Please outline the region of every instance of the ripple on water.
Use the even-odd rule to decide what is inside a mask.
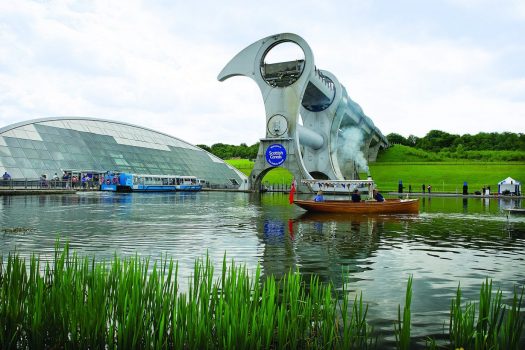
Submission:
[[[195,259],[208,255],[217,268],[221,266],[224,255],[253,269],[260,263],[264,274],[281,275],[297,267],[305,275],[317,274],[323,282],[331,281],[337,290],[344,288],[354,296],[362,292],[365,302],[369,303],[369,320],[385,334],[385,339],[393,339],[393,323],[397,318],[397,307],[404,302],[407,279],[412,275],[414,279],[413,294],[414,335],[440,335],[452,299],[459,284],[467,300],[477,300],[481,283],[490,277],[508,298],[516,285],[525,285],[525,218],[508,218],[497,210],[479,212],[479,202],[468,202],[467,208],[458,207],[455,199],[432,200],[432,211],[410,216],[348,217],[305,216],[303,211],[288,204],[286,195],[253,196],[241,193],[204,192],[187,196],[176,194],[136,194],[126,195],[95,193],[62,196],[12,197],[3,203],[0,219],[1,228],[30,227],[33,231],[22,234],[3,234],[0,252],[5,258],[8,253],[16,250],[27,255],[34,252],[47,259],[52,259],[57,236],[82,254],[92,255],[101,260],[111,260],[115,255],[149,257],[153,260],[165,257],[179,262],[182,289],[192,271]]]

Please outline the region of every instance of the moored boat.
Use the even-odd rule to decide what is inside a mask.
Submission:
[[[353,202],[350,200],[326,200],[322,201],[306,200],[294,200],[293,203],[306,210],[313,212],[340,213],[355,214],[411,214],[419,212],[419,199],[386,199],[381,202],[370,200],[358,202]]]
[[[196,178],[195,176],[159,175],[139,174],[124,173],[108,172],[101,186],[101,191],[124,192],[153,192],[198,191],[202,189],[204,181]]]

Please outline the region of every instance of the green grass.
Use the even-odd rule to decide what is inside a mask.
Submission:
[[[438,152],[431,152],[402,145],[394,145],[386,149],[381,150],[378,156],[378,161],[383,162],[430,162],[453,161],[476,161],[493,162],[512,161],[525,162],[525,151],[463,151],[459,153],[457,152],[444,151]]]
[[[444,161],[443,157],[438,154],[402,145],[395,145],[379,152],[377,160],[379,162],[429,162]]]
[[[455,192],[462,193],[463,182],[468,182],[469,192],[480,191],[483,187],[490,186],[492,192],[496,192],[498,182],[510,176],[519,181],[525,181],[525,161],[491,162],[485,162],[477,160],[443,158],[438,154],[400,145],[395,145],[380,153],[376,162],[369,165],[371,174],[382,191],[397,191],[399,180],[402,180],[405,187],[404,191],[408,192],[410,184],[413,192],[422,192],[421,184],[431,185],[434,192]],[[483,151],[497,159],[497,155],[503,155],[510,151]]]
[[[497,191],[497,183],[509,176],[519,181],[525,181],[525,161],[517,162],[483,162],[475,160],[444,160],[434,153],[424,151],[400,145],[396,145],[381,153],[376,162],[369,164],[371,175],[382,192],[397,191],[399,179],[405,187],[404,192],[408,192],[410,184],[413,192],[421,192],[421,184],[431,185],[433,192],[454,192],[462,193],[463,182],[467,181],[469,188],[469,194],[480,190],[486,186],[490,186],[492,194]],[[290,186],[293,176],[286,169],[276,168],[268,173],[263,180],[263,184],[278,186]],[[253,161],[238,159],[226,161],[241,170],[245,174],[249,175],[254,165]],[[494,153],[507,151],[486,151]],[[367,174],[362,174],[363,179]]]
[[[463,182],[466,181],[469,187],[469,192],[480,191],[485,186],[491,186],[491,192],[496,192],[498,182],[510,176],[515,179],[521,181],[525,181],[525,163],[488,163],[470,162],[466,161],[462,163],[441,162],[397,163],[383,163],[379,162],[370,164],[370,171],[373,178],[382,191],[397,191],[398,181],[402,180],[406,193],[410,184],[413,192],[420,192],[422,183],[426,186],[431,185],[433,192],[455,192],[462,193]]]
[[[277,167],[272,170],[263,178],[262,183],[266,185],[276,185],[289,187],[293,179],[293,176],[286,168]],[[249,176],[254,166],[254,162],[246,159],[230,159],[225,162],[235,167],[245,174],[245,175]]]
[[[254,163],[253,161],[246,159],[229,159],[225,160],[225,162],[233,166],[242,172],[246,175],[249,176],[252,169],[253,169]]]

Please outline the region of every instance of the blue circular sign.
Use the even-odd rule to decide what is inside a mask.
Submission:
[[[278,166],[284,163],[287,155],[286,150],[283,145],[279,144],[273,144],[268,147],[266,151],[266,160],[270,165],[274,166]]]

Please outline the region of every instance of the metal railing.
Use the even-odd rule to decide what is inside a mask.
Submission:
[[[9,180],[0,179],[0,190],[33,189],[43,190],[47,189],[52,190],[99,190],[99,185],[98,181],[89,181],[83,182],[79,181],[75,182],[71,179],[65,180],[22,178],[7,179]]]

